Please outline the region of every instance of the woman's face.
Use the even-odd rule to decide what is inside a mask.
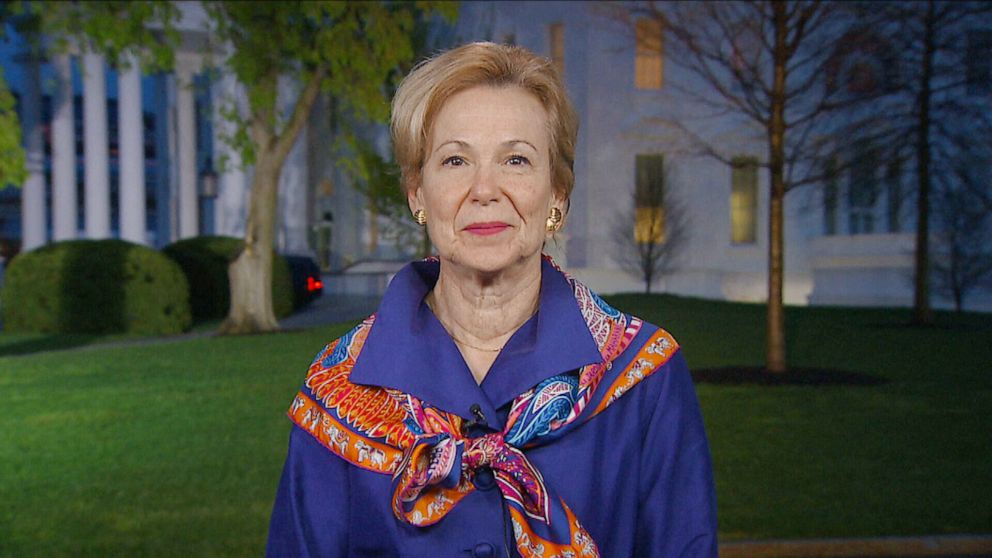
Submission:
[[[476,86],[449,97],[435,118],[422,172],[422,185],[408,194],[411,210],[425,209],[429,236],[442,259],[478,272],[497,272],[539,256],[543,243],[548,236],[546,224],[552,206],[563,210],[563,202],[554,196],[551,181],[550,144],[546,112],[536,96],[517,86],[504,87]]]

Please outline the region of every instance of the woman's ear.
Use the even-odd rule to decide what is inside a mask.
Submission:
[[[415,213],[419,209],[425,209],[424,205],[421,187],[417,186],[408,186],[407,191],[407,195],[408,203],[411,213]]]

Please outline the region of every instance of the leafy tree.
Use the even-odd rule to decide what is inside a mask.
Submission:
[[[22,133],[18,116],[16,111],[15,100],[3,76],[2,69],[0,69],[0,187],[11,186],[20,186],[27,178],[25,162],[25,152],[21,144]]]
[[[334,146],[334,154],[343,170],[351,177],[354,187],[367,197],[370,216],[371,249],[375,249],[379,235],[379,218],[383,217],[386,225],[382,236],[391,241],[400,249],[413,251],[424,258],[431,253],[431,243],[426,228],[415,225],[412,221],[406,196],[400,184],[400,169],[389,155],[383,156],[368,135],[383,132],[379,128],[356,127],[351,116],[337,106],[334,111],[332,128],[339,134]],[[425,12],[419,12],[410,35],[414,56],[402,62],[387,77],[383,85],[389,97],[393,96],[400,80],[411,71],[416,63],[463,40],[454,36],[454,27]]]
[[[106,57],[111,65],[125,67],[137,60],[145,72],[168,71],[173,68],[175,49],[181,39],[176,25],[182,14],[175,3],[162,0],[144,0],[131,2],[109,1],[69,2],[29,2],[19,3],[22,10],[39,18],[39,31],[49,39],[49,50],[60,53],[75,49],[98,53]]]
[[[218,40],[223,50],[216,62],[243,84],[248,102],[247,111],[230,110],[224,115],[233,122],[235,130],[227,140],[240,153],[242,164],[254,167],[243,250],[229,268],[232,301],[228,317],[221,326],[222,333],[244,333],[275,330],[278,326],[272,307],[271,292],[272,248],[274,244],[279,176],[286,159],[308,117],[318,95],[327,94],[359,120],[384,120],[388,114],[388,99],[383,84],[395,68],[413,57],[410,35],[419,11],[438,11],[451,16],[455,6],[443,3],[347,2],[325,1],[299,2],[253,2],[221,1],[201,3],[208,17],[212,37]],[[48,28],[83,40],[90,48],[107,54],[112,62],[125,52],[170,62],[178,45],[178,35],[172,32],[178,11],[173,3],[157,1],[63,3]],[[281,79],[300,85],[288,116],[278,109]]]
[[[25,152],[21,144],[22,138],[22,131],[16,109],[16,102],[0,67],[0,188],[11,186],[21,186],[27,177],[25,162]],[[9,4],[0,5],[0,40],[8,40],[8,25],[16,27],[18,23],[18,13]]]

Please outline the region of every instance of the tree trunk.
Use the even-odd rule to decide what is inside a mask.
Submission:
[[[783,298],[784,254],[784,197],[785,193],[784,174],[784,143],[785,125],[784,116],[787,52],[786,48],[787,22],[786,6],[784,2],[773,2],[775,29],[774,62],[774,75],[769,126],[769,162],[770,184],[768,283],[767,318],[766,329],[766,368],[769,372],[782,373],[787,372]]]
[[[930,183],[930,112],[933,66],[935,50],[934,37],[935,0],[929,0],[925,19],[923,64],[917,106],[919,117],[917,143],[917,177],[918,181],[917,204],[917,229],[915,239],[913,324],[926,325],[932,323],[932,311],[930,306],[929,279],[929,225]]]
[[[231,303],[228,316],[220,327],[220,334],[243,334],[278,330],[279,326],[274,313],[271,293],[272,289],[272,267],[279,169],[274,163],[272,153],[261,152],[257,158],[252,185],[249,210],[243,250],[228,268],[231,296]]]
[[[281,170],[292,147],[306,122],[327,70],[321,65],[311,75],[299,96],[290,118],[280,135],[276,133],[275,124],[277,120],[275,112],[279,74],[275,71],[249,87],[261,98],[269,98],[271,103],[262,102],[253,107],[250,132],[256,155],[243,250],[228,268],[231,296],[231,303],[228,315],[219,330],[221,334],[243,334],[278,330],[279,326],[274,313],[271,294],[272,286],[272,264],[277,213],[278,183]]]

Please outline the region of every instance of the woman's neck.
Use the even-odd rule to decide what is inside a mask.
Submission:
[[[428,296],[428,302],[436,316],[458,345],[478,382],[482,380],[498,353],[517,329],[537,311],[541,280],[541,266],[539,257],[533,264],[523,265],[505,270],[500,273],[483,275],[442,262],[438,280],[432,292]]]

